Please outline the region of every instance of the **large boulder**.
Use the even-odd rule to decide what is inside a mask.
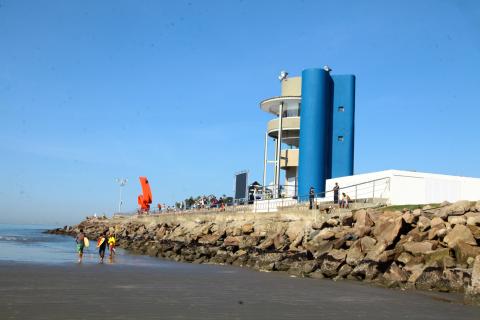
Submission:
[[[418,217],[422,215],[422,210],[423,208],[423,210],[427,210],[431,209],[431,206],[427,205],[428,206],[424,206],[422,209],[419,209],[418,208],[413,210],[412,213],[412,215],[418,218]]]
[[[378,242],[374,238],[367,236],[360,238],[361,248],[363,252],[367,252],[371,250],[376,244]]]
[[[347,252],[346,261],[347,264],[351,266],[355,266],[359,264],[360,261],[364,259],[365,254],[362,250],[361,240],[357,240],[352,244]]]
[[[480,226],[467,225],[467,226],[470,230],[471,231],[474,238],[478,240],[480,240]]]
[[[346,264],[343,264],[338,271],[337,279],[338,278],[345,278],[351,273],[353,269],[350,265]]]
[[[304,234],[305,224],[303,221],[297,221],[289,223],[287,229],[285,233],[289,239],[290,242],[294,242],[299,236],[303,237]]]
[[[416,282],[420,277],[422,274],[425,268],[426,267],[422,264],[416,264],[412,265],[407,268],[407,266],[404,267],[404,270],[408,271],[410,275],[407,281],[410,285],[410,286],[414,287]]]
[[[272,237],[269,237],[261,242],[257,247],[258,249],[263,250],[264,250],[268,249],[274,245],[274,241]]]
[[[475,245],[477,244],[469,228],[463,225],[456,225],[443,239],[446,244],[451,248],[452,248],[460,241],[462,241],[466,243],[471,245]]]
[[[428,237],[427,235],[428,240],[441,239],[447,234],[447,230],[445,226],[439,225],[434,225],[436,226],[432,226],[430,230],[428,230]]]
[[[257,257],[255,265],[255,268],[259,270],[266,271],[270,271],[274,270],[275,264],[284,259],[285,258],[285,254],[281,253],[265,253],[267,254],[262,254]]]
[[[329,218],[326,222],[327,225],[331,227],[339,226],[340,222],[338,219],[334,218]]]
[[[472,270],[471,278],[471,282],[466,291],[466,301],[470,303],[473,303],[480,304],[480,255],[478,255],[475,259]]]
[[[416,218],[418,217],[414,216],[411,212],[405,212],[402,216],[403,219],[405,223],[410,225],[416,222]]]
[[[340,224],[344,226],[352,226],[353,220],[353,214],[349,211],[345,212],[341,212],[339,216]]]
[[[259,238],[255,236],[243,236],[241,237],[240,238],[241,242],[240,240],[238,247],[241,249],[251,249],[257,246],[259,242]]]
[[[389,260],[389,257],[385,251],[388,245],[389,244],[385,241],[378,241],[376,245],[371,248],[368,252],[365,258],[367,260],[377,262],[385,262]]]
[[[395,260],[405,265],[406,264],[410,262],[413,257],[412,255],[406,252],[402,252]]]
[[[350,278],[370,281],[375,279],[380,273],[379,268],[378,270],[378,265],[376,262],[368,261],[363,261],[353,269],[348,278]]]
[[[210,233],[211,228],[213,225],[213,223],[202,223],[190,229],[190,232],[189,232],[192,237],[192,238],[197,239],[201,237]]]
[[[430,226],[433,228],[437,227],[442,228],[446,227],[445,226],[445,224],[444,220],[438,217],[434,217],[430,222]]]
[[[457,224],[465,225],[467,221],[465,217],[463,216],[450,216],[448,217],[448,221],[452,226],[455,225],[459,225]]]
[[[231,227],[226,229],[226,231],[227,235],[236,236],[240,236],[242,233],[242,228],[238,226],[233,226]]]
[[[305,276],[313,272],[318,268],[318,264],[317,261],[313,260],[309,260],[305,261],[295,261],[291,264],[289,270],[288,268],[288,272],[290,275],[299,276]]]
[[[252,223],[247,223],[243,225],[242,224],[241,229],[243,234],[248,234],[246,235],[253,233],[254,231],[254,227]]]
[[[450,287],[447,280],[443,278],[443,269],[438,267],[428,267],[423,270],[420,276],[416,280],[415,285],[416,289],[427,290],[435,289],[441,291],[449,291]]]
[[[282,250],[287,246],[289,245],[288,239],[287,236],[286,237],[284,233],[277,233],[273,238],[274,246],[276,250]]]
[[[447,219],[450,216],[455,216],[462,215],[467,211],[470,209],[471,205],[470,201],[462,200],[463,201],[458,201],[452,204],[450,204],[439,209],[439,211],[435,215],[443,219]]]
[[[350,211],[341,211],[336,218],[338,219],[339,223],[339,225],[351,227],[353,223],[354,218],[353,217],[353,213]],[[328,224],[328,221],[327,222]]]
[[[346,256],[346,252],[342,250],[333,249],[326,255],[322,263],[321,268],[322,273],[327,277],[331,278],[336,276],[341,265],[345,262]]]
[[[480,200],[478,200],[475,204],[473,208],[474,208],[476,212],[480,212]]]
[[[425,263],[424,256],[411,256],[411,257],[406,264],[405,263],[404,269],[408,271],[411,271],[416,268],[417,265],[422,265]]]
[[[135,230],[135,235],[138,236],[142,236],[147,233],[147,227],[146,229],[145,225],[141,225],[141,227],[140,225],[136,231]],[[183,232],[181,235],[182,235],[185,233]]]
[[[146,254],[150,256],[155,257],[159,254],[159,249],[153,244],[151,244],[147,246],[146,250]]]
[[[242,242],[244,237],[242,236],[227,236],[224,240],[223,244],[225,245],[223,246],[228,246],[239,247],[240,242]]]
[[[305,244],[305,248],[316,258],[318,258],[322,256],[331,250],[332,250],[333,246],[333,241],[323,240],[321,241],[310,241]]]
[[[417,223],[417,227],[421,232],[428,230],[431,226],[431,220],[424,216],[420,216]]]
[[[361,238],[370,234],[372,229],[371,227],[359,227],[355,226],[352,231],[353,231],[353,233],[357,239],[360,238]]]
[[[421,231],[420,228],[415,228],[411,230],[410,230],[406,236],[404,241],[408,241],[421,242],[428,238],[428,232],[426,231]]]
[[[442,277],[446,282],[448,286],[448,291],[459,292],[463,292],[466,287],[467,287],[471,277],[470,273],[469,273],[464,269],[455,268],[457,269],[444,269]]]
[[[156,229],[155,234],[155,238],[158,240],[163,238],[166,234],[167,230],[166,226],[162,225],[162,226]]]
[[[424,257],[425,258],[425,262],[427,266],[440,266],[445,267],[445,263],[446,264],[449,262],[450,254],[450,249],[448,248],[442,248],[433,251],[427,252]]]
[[[427,241],[422,241],[424,242],[407,242],[403,244],[403,246],[404,250],[414,255],[422,255],[427,253],[428,252],[433,250],[433,245],[432,243]]]
[[[458,241],[455,245],[454,248],[455,256],[458,263],[466,265],[468,260],[468,258],[474,258],[478,255],[480,255],[480,247],[476,246],[472,246],[462,241]]]
[[[298,260],[292,257],[290,257],[287,255],[284,259],[279,261],[275,262],[274,269],[277,271],[281,271],[286,272],[290,270],[295,262],[298,262]]]
[[[208,234],[210,235],[205,235],[199,239],[198,238],[198,243],[201,244],[206,244],[211,245],[215,244],[219,239],[220,241],[221,236],[218,234]]]
[[[366,210],[362,209],[357,211],[356,211],[353,216],[355,223],[354,227],[355,226],[357,228],[365,227],[369,227],[373,226],[374,223],[373,222]]]
[[[315,239],[318,239],[316,238],[323,240],[333,239],[335,237],[335,233],[332,229],[328,228],[327,228],[320,230],[320,231],[317,235]]]
[[[378,241],[382,241],[389,245],[393,244],[399,237],[400,231],[403,227],[404,221],[401,215],[393,216],[383,218],[379,218],[377,221],[373,231],[375,237]]]
[[[292,238],[289,238],[291,242],[289,248],[290,251],[296,251],[300,250],[299,246],[302,242],[304,238],[304,234],[302,230],[302,232],[296,235],[298,236],[292,240]]]
[[[387,281],[387,285],[390,286],[397,285],[408,281],[409,276],[408,272],[399,267],[394,261],[390,266],[387,271],[383,276],[386,281]]]
[[[480,226],[480,214],[477,215],[468,217],[466,221],[467,225],[478,226]]]

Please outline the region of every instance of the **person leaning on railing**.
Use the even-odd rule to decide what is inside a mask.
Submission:
[[[350,201],[351,203],[351,198],[347,195],[345,194],[347,193],[342,193],[342,199],[340,203],[340,207],[343,208],[348,208],[349,206]]]

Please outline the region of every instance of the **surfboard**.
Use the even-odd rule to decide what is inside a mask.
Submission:
[[[97,247],[100,247],[106,239],[104,237],[100,237],[102,238],[98,239],[97,243]]]
[[[84,246],[88,248],[89,246],[89,239],[86,237],[84,237]]]

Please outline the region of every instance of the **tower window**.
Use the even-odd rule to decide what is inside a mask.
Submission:
[[[344,136],[338,136],[338,141],[343,142],[344,140]]]
[[[338,112],[344,112],[345,110],[344,111],[344,106],[339,106],[338,108]]]

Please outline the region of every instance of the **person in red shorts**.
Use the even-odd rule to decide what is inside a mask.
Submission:
[[[109,236],[108,240],[109,252],[110,256],[109,256],[112,261],[115,255],[115,249],[116,241],[115,236],[112,232]]]

